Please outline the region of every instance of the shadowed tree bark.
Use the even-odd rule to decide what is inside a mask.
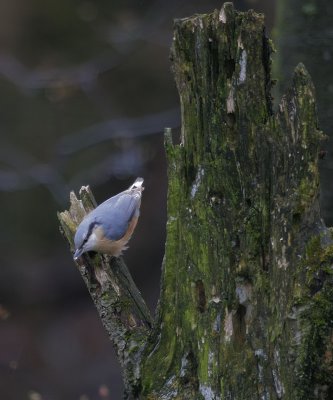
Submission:
[[[220,11],[176,21],[172,55],[173,68],[180,96],[182,119],[181,145],[173,145],[170,130],[166,130],[166,147],[169,180],[167,238],[158,310],[153,324],[133,281],[118,278],[119,265],[125,268],[121,260],[110,260],[103,256],[85,257],[79,267],[103,321],[117,350],[124,373],[126,392],[127,399],[291,399],[329,399],[333,392],[332,368],[333,332],[333,292],[332,267],[333,247],[330,232],[322,222],[319,205],[319,177],[317,163],[319,143],[323,135],[318,129],[313,85],[304,65],[297,65],[291,87],[282,99],[277,113],[273,115],[271,102],[270,43],[265,34],[263,16],[250,11],[243,13],[235,11],[231,3],[225,3]],[[82,205],[73,195],[71,211],[59,214],[62,230],[71,244],[76,226],[82,217]]]
[[[322,144],[322,148],[328,151],[324,162],[320,163],[321,173],[321,186],[322,196],[321,200],[323,215],[326,221],[332,226],[333,220],[332,206],[333,198],[333,184],[332,180],[333,162],[333,143],[332,139],[333,119],[333,77],[332,70],[333,48],[332,32],[333,9],[331,0],[277,0],[277,24],[275,32],[277,52],[275,69],[278,80],[278,86],[280,93],[284,91],[290,79],[291,72],[296,64],[301,61],[306,65],[312,77],[316,87],[319,120],[324,133],[328,135],[330,140]]]

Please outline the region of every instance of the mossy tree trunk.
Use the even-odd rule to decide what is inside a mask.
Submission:
[[[332,178],[333,168],[333,77],[332,69],[333,53],[332,27],[333,8],[331,0],[277,0],[277,22],[275,32],[275,43],[277,51],[274,71],[278,79],[278,87],[281,94],[284,90],[290,79],[291,72],[297,62],[302,61],[308,69],[315,84],[319,118],[322,129],[331,139],[322,144],[322,149],[328,151],[325,160],[320,164],[322,188],[322,196],[321,200],[323,215],[326,221],[331,225],[333,224],[333,214],[332,210],[333,196],[333,182]]]
[[[127,397],[133,399],[222,399],[329,399],[333,392],[332,368],[333,334],[333,286],[332,271],[333,249],[330,233],[321,220],[319,205],[318,147],[323,134],[318,130],[313,86],[304,66],[300,65],[295,70],[292,86],[282,100],[277,113],[273,114],[271,105],[270,44],[265,35],[263,16],[250,11],[243,13],[235,11],[231,3],[225,3],[221,10],[209,15],[200,15],[176,21],[172,52],[173,66],[181,101],[182,121],[181,145],[173,145],[170,131],[166,130],[166,148],[169,178],[167,239],[158,311],[152,328],[146,323],[134,348],[135,380],[127,370]],[[125,359],[132,359],[130,349]]]

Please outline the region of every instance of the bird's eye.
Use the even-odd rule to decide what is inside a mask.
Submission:
[[[81,248],[83,248],[85,244],[86,244],[90,237],[94,228],[97,224],[97,222],[96,221],[92,222],[89,226],[88,231],[80,247]]]

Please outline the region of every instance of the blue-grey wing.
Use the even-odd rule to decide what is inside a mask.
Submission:
[[[119,240],[124,236],[133,217],[139,215],[140,197],[125,193],[121,193],[107,200],[95,209],[92,213],[95,221],[99,224],[103,225],[104,234],[108,239],[115,240]]]

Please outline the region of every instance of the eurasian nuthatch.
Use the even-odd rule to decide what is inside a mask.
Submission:
[[[101,204],[87,215],[78,226],[74,239],[75,247],[74,260],[77,260],[84,252],[93,251],[108,254],[117,257],[127,248],[127,244],[136,226],[140,212],[141,197],[143,189],[143,178],[137,178],[133,184],[126,190],[112,197]]]

